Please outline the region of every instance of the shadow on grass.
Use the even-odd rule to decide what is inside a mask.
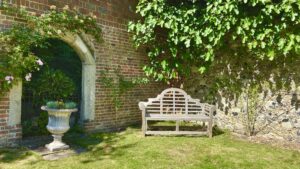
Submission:
[[[127,138],[125,137],[129,135],[135,133],[137,128],[140,128],[137,126],[132,126],[125,129],[118,130],[118,132],[96,133],[92,134],[78,133],[70,133],[65,136],[64,140],[69,144],[74,147],[78,146],[86,149],[89,154],[90,152],[89,158],[81,161],[83,163],[88,163],[106,159],[108,158],[112,159],[123,156],[126,152],[126,150],[136,146],[137,142],[132,143],[132,142],[121,141]],[[122,131],[124,132],[119,132]]]
[[[213,129],[213,133],[212,131],[214,137],[215,136],[216,136],[224,134],[225,132],[217,126],[214,126]]]
[[[84,148],[83,154],[81,157],[80,162],[85,164],[86,163],[91,163],[102,160],[109,159],[116,159],[120,158],[128,153],[128,151],[137,146],[142,139],[143,141],[142,133],[138,131],[140,131],[140,126],[127,127],[125,131],[120,130],[117,132],[103,133],[99,133],[91,134],[74,132],[66,134],[64,138],[64,141],[71,146],[72,149],[76,150],[77,147]],[[25,148],[19,148],[17,149],[0,149],[0,163],[10,163],[19,160],[21,160],[33,155],[35,153]],[[213,129],[213,135],[215,136],[222,135],[224,132],[215,126]],[[185,135],[180,137],[186,137]],[[192,127],[191,125],[187,127]],[[120,133],[119,131],[124,131]]]
[[[10,163],[14,162],[18,160],[21,160],[33,155],[33,153],[27,149],[25,148],[15,148],[13,149],[0,149],[0,163]]]
[[[176,126],[176,123],[171,121],[163,122],[154,122],[150,121],[148,124],[149,129],[155,131],[175,131]],[[203,124],[199,124],[187,122],[181,122],[180,125],[180,131],[207,131],[207,126]],[[226,133],[217,126],[214,126],[213,129],[213,136],[217,136]],[[184,136],[182,137],[186,137],[186,135],[183,135]],[[181,137],[182,135],[178,135]]]

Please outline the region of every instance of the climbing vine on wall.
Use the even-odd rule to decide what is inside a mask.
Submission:
[[[114,111],[116,112],[120,109],[123,104],[122,102],[122,98],[123,94],[137,85],[145,84],[149,83],[149,80],[146,78],[141,77],[129,78],[124,77],[121,73],[119,69],[114,69],[113,72],[113,76],[109,74],[109,71],[102,71],[101,74],[102,78],[99,81],[103,86],[111,89],[110,94],[109,94],[111,99]]]
[[[57,9],[56,6],[52,5],[49,10],[43,13],[39,14],[29,11],[22,7],[18,7],[5,3],[4,2],[0,8],[1,13],[7,15],[11,15],[18,18],[21,22],[14,23],[9,29],[3,29],[0,33],[0,94],[3,94],[9,90],[13,85],[22,80],[30,81],[33,71],[39,71],[41,66],[43,66],[43,61],[32,52],[32,48],[47,48],[48,44],[46,39],[53,38],[58,38],[63,36],[67,33],[78,34],[86,33],[94,37],[99,43],[101,40],[101,29],[97,24],[95,15],[84,15],[77,11],[66,6],[62,9]]]
[[[173,80],[182,82],[184,78],[190,76],[194,69],[203,74],[216,65],[225,67],[229,64],[227,58],[223,58],[223,50],[232,49],[229,55],[229,59],[241,59],[242,62],[248,61],[249,67],[254,67],[257,71],[261,62],[270,62],[275,61],[275,63],[270,65],[274,67],[278,58],[281,62],[292,55],[300,54],[300,36],[299,32],[300,20],[300,1],[288,0],[187,0],[183,1],[179,0],[139,0],[136,12],[141,15],[142,19],[129,23],[129,31],[134,33],[133,39],[137,47],[144,46],[148,48],[148,54],[150,61],[144,68],[147,75],[157,80],[169,82]],[[230,69],[236,65],[243,67],[239,64],[230,64]],[[237,71],[245,72],[244,68]],[[252,76],[257,76],[255,72]]]
[[[101,79],[99,79],[99,82],[106,88],[111,89],[109,90],[108,91],[109,100],[111,103],[111,109],[114,111],[116,120],[116,126],[118,126],[117,121],[118,123],[118,112],[123,105],[124,105],[123,101],[125,100],[122,98],[126,92],[138,85],[141,85],[149,83],[148,79],[144,77],[140,77],[128,78],[122,75],[120,69],[114,69],[110,71],[109,70],[103,71],[101,73]]]

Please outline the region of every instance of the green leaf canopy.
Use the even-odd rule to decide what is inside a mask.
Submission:
[[[206,73],[216,62],[222,62],[224,51],[230,51],[232,55],[240,54],[242,49],[244,57],[238,57],[247,60],[252,59],[261,62],[271,62],[275,60],[285,58],[296,55],[300,53],[300,33],[299,29],[300,15],[300,0],[184,0],[139,0],[136,12],[141,15],[141,19],[129,23],[129,31],[134,34],[133,39],[137,47],[146,46],[150,63],[143,68],[148,76],[160,81],[175,82],[181,82],[184,78],[188,77],[195,68],[201,73]]]

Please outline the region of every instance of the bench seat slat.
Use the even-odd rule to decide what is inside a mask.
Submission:
[[[146,133],[144,134],[151,135],[207,135],[207,132],[201,131],[146,131]]]
[[[169,114],[146,114],[146,119],[149,120],[171,120],[169,121],[185,120],[190,121],[195,120],[208,121],[210,118],[208,116],[202,115],[185,115]]]
[[[165,106],[171,105],[169,106],[174,105],[170,102],[166,102],[168,103],[164,103],[164,107]],[[180,103],[176,103],[176,106],[181,105],[187,105],[183,103],[185,102],[184,101]],[[147,106],[152,106],[153,105],[154,106],[161,105],[158,103],[153,103],[155,104],[150,104]]]
[[[200,112],[203,113],[202,109],[188,109],[188,113]],[[145,110],[148,112],[153,112],[160,111],[160,109],[158,108],[152,108],[150,109]],[[178,108],[174,108],[178,111],[185,111],[185,109]],[[169,112],[165,110],[164,110],[161,112]],[[171,110],[173,110],[173,108],[168,109]]]

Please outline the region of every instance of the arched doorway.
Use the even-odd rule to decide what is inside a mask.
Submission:
[[[41,110],[41,105],[45,105],[45,103],[49,101],[63,99],[61,100],[75,102],[79,111],[81,110],[80,105],[81,101],[82,63],[79,57],[72,47],[60,39],[52,38],[46,41],[48,45],[47,48],[34,48],[30,50],[43,61],[43,65],[40,70],[41,71],[31,73],[23,82],[21,116],[22,131],[23,137],[50,134],[45,127],[48,123],[48,113]],[[80,113],[72,113],[70,126],[79,125]]]
[[[81,92],[81,100],[80,121],[83,122],[90,121],[94,119],[95,107],[95,90],[96,68],[95,59],[91,51],[82,38],[78,35],[74,35],[69,33],[64,36],[59,38],[66,43],[71,47],[72,47],[79,57],[82,63],[82,69]],[[14,86],[10,92],[9,97],[10,102],[9,103],[10,108],[9,113],[8,124],[12,126],[21,124],[21,107],[22,101],[21,103],[22,93],[22,83],[17,84],[19,85]]]

